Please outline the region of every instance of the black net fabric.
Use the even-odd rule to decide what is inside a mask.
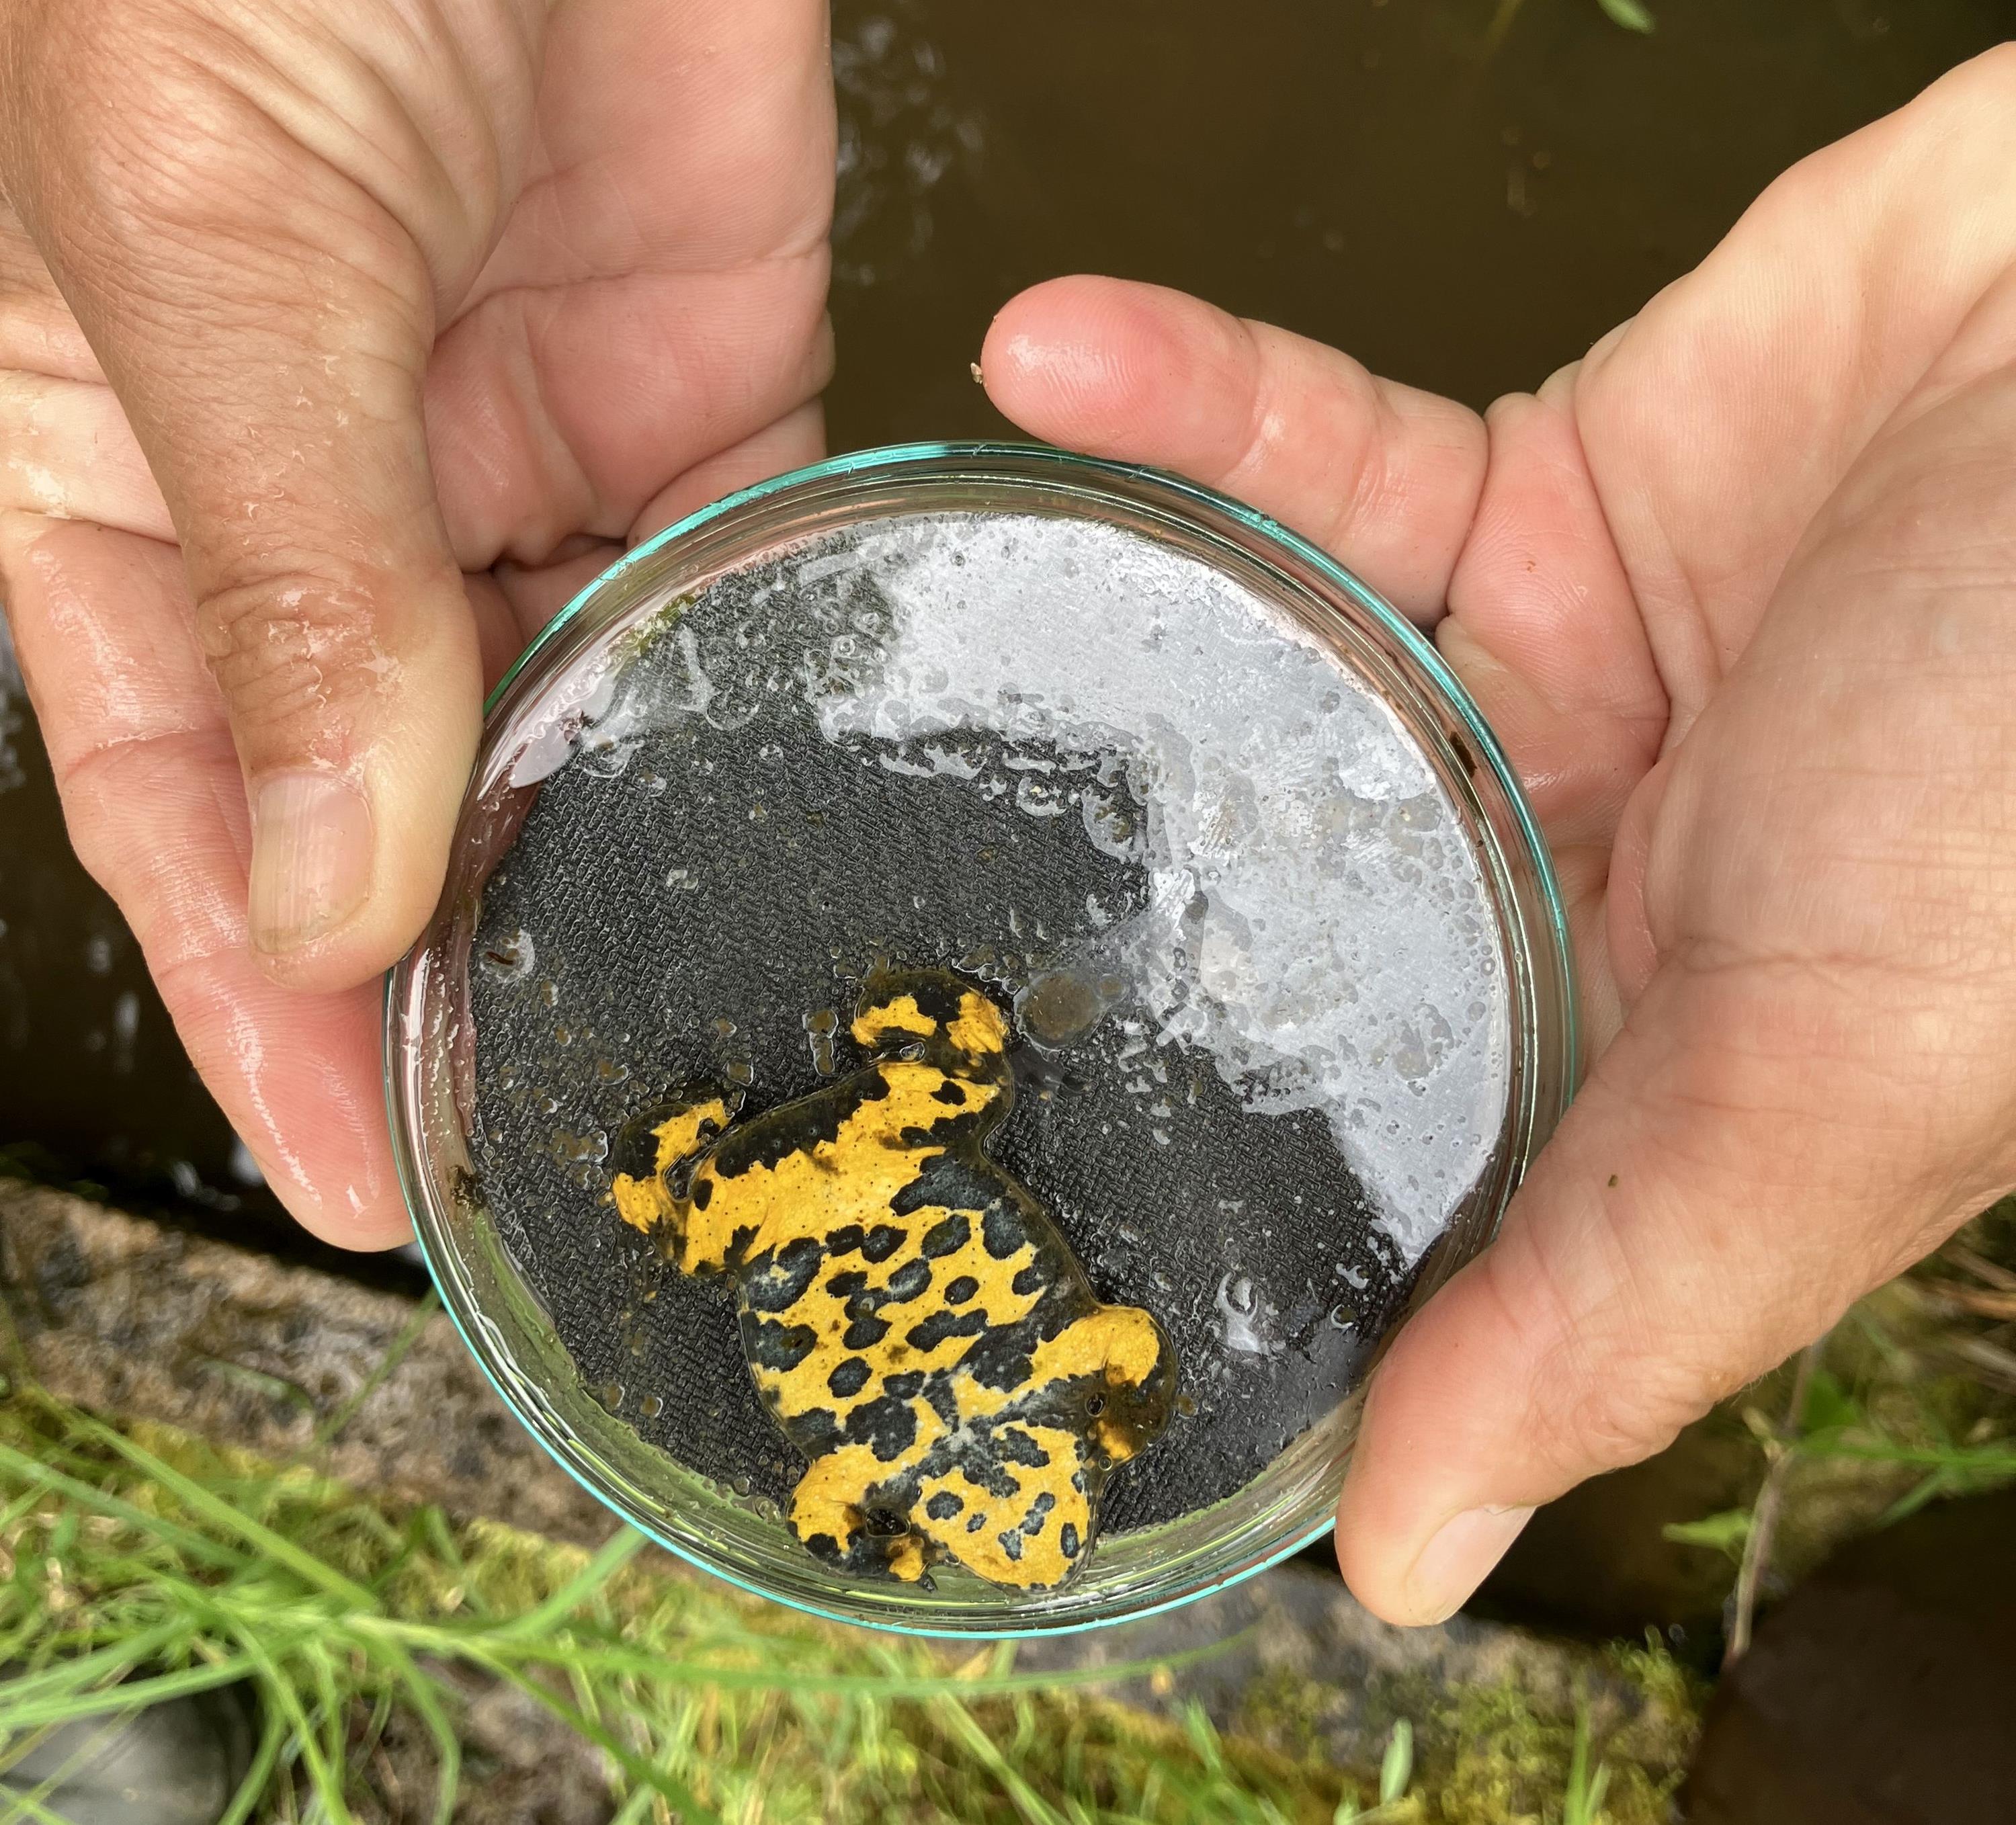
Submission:
[[[504,1238],[587,1384],[652,1444],[736,1492],[783,1505],[804,1467],[756,1400],[725,1285],[685,1278],[617,1218],[607,1197],[613,1172],[632,1168],[639,1118],[672,1094],[705,1085],[740,1089],[755,1110],[801,1095],[859,1061],[845,1031],[861,983],[878,966],[949,967],[985,986],[1016,1017],[1017,1096],[994,1153],[1047,1207],[1103,1300],[1144,1306],[1165,1326],[1175,1350],[1180,1398],[1165,1435],[1108,1485],[1104,1532],[1168,1521],[1237,1492],[1348,1389],[1409,1280],[1319,1112],[1256,1114],[1206,1056],[1170,1040],[1112,978],[1074,972],[1150,894],[1148,872],[1093,841],[1078,802],[1099,776],[1100,758],[967,735],[951,769],[906,743],[827,733],[799,679],[813,636],[829,647],[836,606],[803,585],[803,551],[718,581],[644,642],[622,675],[630,733],[593,737],[544,782],[516,842],[485,888],[470,970],[477,1071],[477,1168]],[[1039,779],[1044,794],[975,790],[975,777]],[[875,609],[857,580],[844,612],[872,625]]]

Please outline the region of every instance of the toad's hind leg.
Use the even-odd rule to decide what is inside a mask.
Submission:
[[[911,1582],[920,1578],[926,1568],[923,1542],[903,1514],[877,1510],[871,1496],[894,1467],[866,1444],[845,1445],[811,1460],[792,1495],[789,1514],[792,1530],[808,1550],[825,1562],[848,1571],[882,1572]]]

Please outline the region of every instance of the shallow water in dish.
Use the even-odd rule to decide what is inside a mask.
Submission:
[[[923,516],[863,535],[853,549],[807,560],[797,573],[848,603],[851,579],[870,579],[890,623],[874,649],[850,630],[827,677],[808,681],[828,738],[869,737],[884,768],[926,767],[989,797],[1011,794],[1025,815],[1076,817],[1094,846],[1148,870],[1146,905],[1070,959],[1080,977],[1123,984],[1165,1042],[1201,1052],[1251,1109],[1320,1112],[1408,1262],[1417,1260],[1476,1179],[1497,1139],[1507,1086],[1506,974],[1482,876],[1449,801],[1392,711],[1306,630],[1201,561],[1114,527],[1031,515]],[[974,734],[1001,740],[998,767],[971,743]]]
[[[1485,883],[1456,812],[1397,715],[1312,627],[1197,556],[1082,515],[975,511],[890,515],[789,547],[710,582],[691,600],[644,602],[518,714],[505,776],[532,801],[515,842],[484,889],[470,980],[478,1119],[473,1157],[498,1227],[590,1388],[617,1383],[662,1403],[619,1409],[646,1438],[722,1485],[783,1506],[800,1467],[753,1397],[725,1286],[674,1273],[608,1205],[663,1107],[741,1092],[752,1115],[794,1100],[863,1062],[847,1030],[862,985],[884,967],[952,970],[1013,1014],[1016,1096],[994,1155],[1044,1206],[1104,1301],[1151,1311],[1173,1341],[1179,1396],[1166,1435],[1109,1487],[1109,1528],[1168,1521],[1240,1489],[1348,1388],[1412,1280],[1412,1268],[1492,1154],[1507,1101],[1507,978]]]

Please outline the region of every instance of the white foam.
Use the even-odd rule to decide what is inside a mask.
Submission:
[[[1498,1137],[1507,1091],[1507,985],[1492,912],[1477,859],[1425,758],[1388,705],[1299,624],[1211,567],[1136,535],[1093,522],[1020,514],[946,514],[892,520],[862,535],[852,560],[873,575],[894,614],[880,651],[859,637],[803,679],[828,736],[904,741],[965,729],[1085,757],[1070,779],[1022,774],[1028,812],[1057,815],[1074,790],[1093,841],[1150,869],[1150,905],[1111,933],[1112,953],[1168,1037],[1202,1049],[1252,1107],[1321,1110],[1410,1262],[1433,1240],[1482,1169]],[[844,596],[849,581],[823,556],[819,567]]]

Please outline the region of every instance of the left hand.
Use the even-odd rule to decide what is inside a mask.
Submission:
[[[1510,1207],[1498,1239],[1402,1331],[1374,1377],[1337,1524],[1340,1563],[1360,1599],[1391,1622],[1437,1621],[1467,1598],[1539,1502],[1661,1448],[1687,1421],[1827,1328],[1852,1301],[1924,1253],[2016,1179],[2016,48],[1960,69],[1896,115],[1811,158],[1773,185],[1708,261],[1533,395],[1502,399],[1486,416],[1373,377],[1345,355],[1153,288],[1087,279],[1055,282],[1009,304],[989,333],[981,364],[992,396],[1019,423],[1061,445],[1174,468],[1246,499],[1321,543],[1427,626],[1498,731],[1546,828],[1570,906],[1589,1042],[1586,1085]]]
[[[16,0],[0,20],[0,544],[6,608],[78,854],[128,920],[192,1060],[283,1202],[312,1231],[345,1247],[385,1246],[409,1234],[383,1115],[380,973],[412,943],[437,901],[488,687],[554,610],[632,542],[724,492],[819,454],[834,128],[823,0]]]

